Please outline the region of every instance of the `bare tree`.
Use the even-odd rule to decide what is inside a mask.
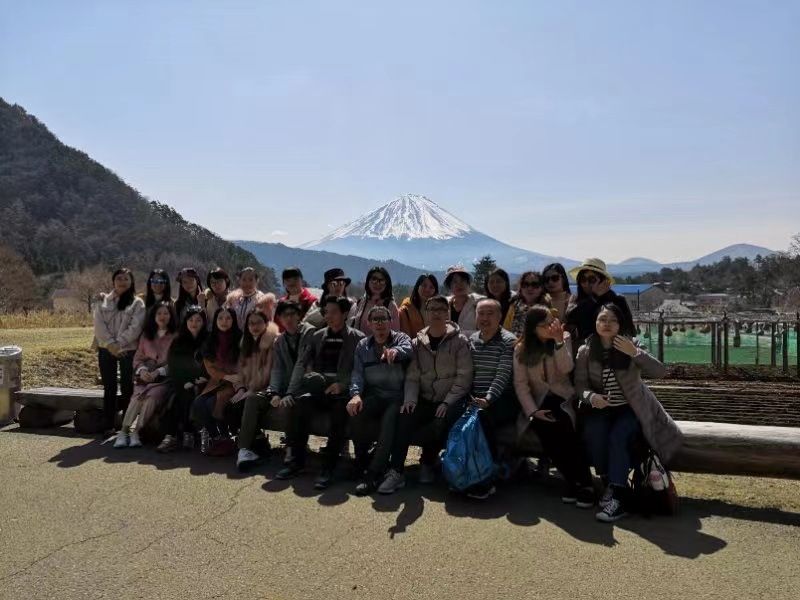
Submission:
[[[76,271],[65,273],[65,284],[68,289],[76,291],[87,304],[87,310],[91,310],[94,299],[98,297],[99,293],[111,288],[111,274],[106,268],[101,265],[87,268],[79,272]]]
[[[0,294],[0,313],[32,309],[39,303],[37,281],[30,266],[21,255],[5,246],[0,246],[0,282],[4,282],[3,288]]]

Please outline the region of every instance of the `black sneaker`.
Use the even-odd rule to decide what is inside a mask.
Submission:
[[[594,488],[590,486],[582,487],[577,491],[576,504],[578,508],[586,509],[594,506],[596,502],[596,496]]]
[[[314,487],[319,490],[326,489],[330,486],[333,480],[334,470],[330,468],[323,468],[319,474],[316,478],[314,482]]]
[[[365,478],[355,487],[355,494],[358,496],[365,496],[373,493],[378,489],[379,482],[374,479],[370,477]]]
[[[496,487],[492,484],[480,484],[470,489],[466,494],[466,496],[472,499],[481,500],[485,500],[496,493]]]
[[[304,472],[305,468],[301,465],[293,464],[289,464],[282,469],[276,474],[276,478],[283,480],[291,479]]]
[[[596,514],[596,518],[598,521],[610,523],[614,522],[628,515],[627,514],[623,507],[622,502],[620,498],[620,494],[615,492],[613,496],[602,510]]]
[[[566,482],[564,485],[564,490],[561,499],[563,503],[568,504],[574,504],[577,502],[578,498],[579,487],[575,483]]]

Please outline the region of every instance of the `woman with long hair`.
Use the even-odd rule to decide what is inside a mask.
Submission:
[[[229,293],[226,305],[235,312],[239,329],[243,331],[247,317],[250,313],[255,312],[260,304],[265,300],[265,294],[258,290],[259,276],[258,272],[252,267],[246,267],[237,273],[238,288]]]
[[[551,263],[544,267],[542,271],[543,290],[550,298],[551,305],[555,312],[554,314],[562,323],[566,323],[566,315],[568,306],[573,299],[569,284],[567,273],[563,265],[559,263]]]
[[[384,306],[389,310],[390,318],[390,328],[396,332],[400,329],[398,308],[393,296],[393,289],[391,277],[386,269],[382,267],[375,266],[370,269],[366,275],[364,287],[365,293],[352,308],[348,320],[349,326],[360,331],[366,335],[371,333],[368,323],[368,312],[374,306]]]
[[[622,325],[627,317],[617,304],[609,303],[601,307],[596,319],[596,331],[577,352],[575,371],[575,387],[581,403],[588,408],[583,425],[583,438],[596,472],[608,487],[600,503],[601,510],[596,516],[599,521],[612,522],[626,515],[626,504],[629,471],[634,466],[633,443],[642,436],[665,465],[673,458],[683,443],[682,433],[652,392],[641,378],[662,378],[667,370],[662,363],[648,353],[645,347],[636,340],[623,333]]]
[[[450,321],[458,325],[462,334],[467,338],[477,331],[476,318],[476,309],[478,301],[484,297],[480,294],[471,292],[472,275],[461,265],[455,265],[448,268],[444,281],[444,285],[450,293],[448,297],[448,303],[450,310]]]
[[[145,428],[153,415],[163,404],[170,389],[167,381],[168,369],[168,355],[177,327],[174,309],[171,301],[161,300],[148,311],[145,326],[136,351],[133,365],[136,385],[130,402],[124,416],[121,429],[114,444],[114,448],[135,447],[141,446],[139,433]],[[138,416],[136,430],[131,429]]]
[[[550,306],[550,299],[543,289],[540,273],[533,271],[526,271],[520,277],[518,283],[518,292],[511,304],[504,322],[502,326],[518,337],[522,335],[525,324],[526,314],[533,306],[540,305]]]
[[[604,262],[596,258],[588,258],[580,265],[570,270],[569,274],[574,278],[578,285],[577,296],[573,298],[567,309],[566,318],[567,325],[577,345],[581,345],[587,337],[595,332],[595,326],[596,318],[602,306],[609,303],[617,305],[623,315],[620,325],[621,334],[631,337],[635,337],[636,333],[631,311],[624,297],[615,293],[610,287],[616,282],[613,277],[608,271]]]
[[[207,286],[204,292],[206,302],[205,303],[206,321],[209,331],[213,324],[213,317],[217,310],[226,305],[231,283],[230,277],[224,269],[218,267],[209,272],[206,279]]]
[[[399,317],[400,330],[415,339],[419,331],[429,324],[427,312],[424,307],[428,299],[439,294],[439,286],[437,278],[433,274],[427,273],[419,276],[414,286],[410,297],[404,299],[398,311]]]
[[[150,274],[147,281],[147,285],[145,297],[145,308],[149,310],[153,306],[157,303],[163,301],[168,301],[172,303],[170,278],[164,269],[154,269]]]
[[[233,309],[219,308],[215,314],[213,327],[202,349],[203,363],[209,379],[199,396],[195,400],[193,406],[194,419],[201,429],[201,451],[208,455],[212,449],[212,445],[225,439],[230,440],[230,433],[226,416],[229,412],[229,403],[241,385],[241,379],[238,373],[238,362],[240,353],[241,333]]]
[[[201,350],[208,334],[205,311],[200,306],[189,306],[179,331],[169,350],[167,362],[167,371],[172,397],[172,401],[166,416],[164,426],[166,435],[156,450],[160,452],[172,452],[178,448],[178,441],[182,433],[182,445],[185,450],[194,448],[195,434],[190,415],[192,404],[199,393],[200,389],[208,380],[203,364]]]
[[[145,317],[145,306],[143,301],[136,296],[134,275],[128,268],[120,268],[113,273],[112,278],[113,290],[102,297],[95,307],[93,317],[95,342],[98,349],[98,360],[104,392],[103,399],[103,407],[105,431],[103,435],[110,436],[114,433],[116,415],[119,409],[126,410],[133,393],[133,356],[137,348]],[[120,372],[119,386],[121,390],[121,399],[117,402],[117,368]]]
[[[495,268],[486,278],[484,284],[484,292],[487,298],[496,300],[500,303],[502,312],[501,317],[501,323],[504,323],[510,307],[514,294],[511,289],[510,278],[507,272],[501,268]]]
[[[269,384],[275,356],[275,342],[280,334],[279,327],[259,310],[248,315],[242,337],[240,358],[239,356],[240,391],[236,394],[244,394],[244,401],[237,402],[237,406],[243,407],[243,412],[240,416],[240,423],[238,439],[239,453],[237,457],[237,469],[246,470],[248,466],[260,458],[253,450],[253,442],[260,433],[263,414],[261,409],[268,409],[268,398],[262,399],[257,393],[265,391]],[[265,446],[269,447],[269,441],[267,437]]]
[[[565,481],[565,490],[562,495],[562,501],[575,504],[582,509],[594,506],[595,498],[590,470],[576,430],[577,420],[574,405],[577,395],[570,379],[574,364],[570,336],[547,306],[535,305],[527,311],[523,331],[515,348],[514,359],[514,384],[517,397],[527,421],[525,427],[529,424],[540,439],[545,454],[552,459]]]
[[[187,307],[192,306],[199,306],[205,309],[205,297],[199,275],[195,269],[191,268],[184,268],[178,273],[177,280],[180,286],[177,298],[175,302],[175,308],[179,321],[183,322],[187,311]]]

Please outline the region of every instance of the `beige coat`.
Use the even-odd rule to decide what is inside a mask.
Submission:
[[[246,358],[240,356],[239,365],[239,373],[242,386],[246,387],[248,392],[256,392],[264,390],[268,386],[274,360],[274,344],[280,335],[278,326],[273,322],[269,322],[259,341],[258,347],[250,357]]]
[[[97,347],[105,348],[114,343],[118,343],[122,352],[136,352],[138,345],[138,341],[143,328],[145,317],[145,305],[141,298],[135,297],[132,303],[122,311],[117,309],[118,297],[114,291],[104,296],[101,301],[96,304],[93,315],[94,329],[94,334]]]

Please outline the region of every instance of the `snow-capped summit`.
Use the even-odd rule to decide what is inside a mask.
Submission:
[[[358,238],[410,240],[428,239],[437,240],[445,240],[464,236],[476,230],[423,195],[408,194],[399,197],[387,204],[342,226],[320,240],[308,244],[304,247],[315,246],[339,239],[356,237]]]

